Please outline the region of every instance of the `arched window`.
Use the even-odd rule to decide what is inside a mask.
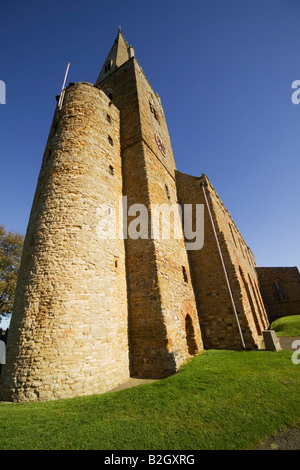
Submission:
[[[184,282],[188,283],[186,282],[188,282],[188,278],[187,273],[185,266],[182,266],[182,271]]]
[[[281,282],[280,280],[274,280],[272,286],[273,284],[273,288],[276,299],[278,302],[282,302],[287,301],[286,295]]]

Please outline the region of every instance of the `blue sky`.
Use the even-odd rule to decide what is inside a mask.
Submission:
[[[42,158],[56,102],[55,97],[60,91],[67,62],[72,62],[67,82],[86,81],[94,83],[121,24],[125,39],[135,47],[135,55],[153,88],[162,98],[177,166],[180,171],[199,176],[204,173],[208,176],[253,252],[259,266],[300,266],[299,233],[300,229],[299,140],[300,106],[292,103],[292,81],[300,80],[299,39],[300,2],[296,0],[185,0],[138,1],[134,0],[62,0],[40,1],[0,0],[1,38],[0,80],[6,83],[6,105],[0,105],[0,154],[1,158],[0,221],[9,230],[25,233]]]

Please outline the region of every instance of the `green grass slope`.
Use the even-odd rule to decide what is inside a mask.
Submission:
[[[154,383],[107,394],[48,402],[15,404],[11,403],[0,403],[0,449],[66,449],[143,450],[249,449],[255,448],[262,439],[291,425],[300,424],[300,367],[291,362],[291,351],[272,352],[268,351],[250,351],[238,352],[209,350],[192,359],[176,375]]]
[[[290,316],[282,317],[274,321],[271,325],[271,329],[275,331],[278,337],[286,337],[291,336],[295,337],[296,336],[300,336],[300,315],[292,315],[294,316]]]

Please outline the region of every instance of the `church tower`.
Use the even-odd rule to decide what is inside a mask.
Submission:
[[[135,215],[135,209],[140,205],[148,210],[148,225],[143,227],[144,231],[139,239],[133,239],[128,232],[125,240],[127,275],[131,372],[134,376],[159,378],[175,373],[188,356],[202,350],[202,342],[195,300],[177,203],[177,194],[175,176],[175,164],[163,107],[159,96],[154,92],[137,61],[132,47],[127,44],[119,27],[118,35],[96,81],[96,86],[103,91],[120,111],[120,137],[124,195],[126,199],[128,215],[128,230],[133,220],[129,217]],[[159,204],[164,206],[164,215],[171,215],[173,225],[170,230],[170,236],[159,233],[153,234],[154,217]],[[177,229],[181,236],[174,234]]]

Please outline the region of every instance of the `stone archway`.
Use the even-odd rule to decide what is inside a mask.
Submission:
[[[193,310],[190,303],[187,300],[183,302],[182,308],[182,312],[184,324],[186,339],[188,353],[192,356],[198,353],[202,348],[202,342],[200,328],[198,319],[197,315]]]
[[[190,355],[195,355],[198,351],[198,349],[195,337],[195,333],[191,316],[188,313],[185,318],[186,339],[187,343],[188,351]]]

